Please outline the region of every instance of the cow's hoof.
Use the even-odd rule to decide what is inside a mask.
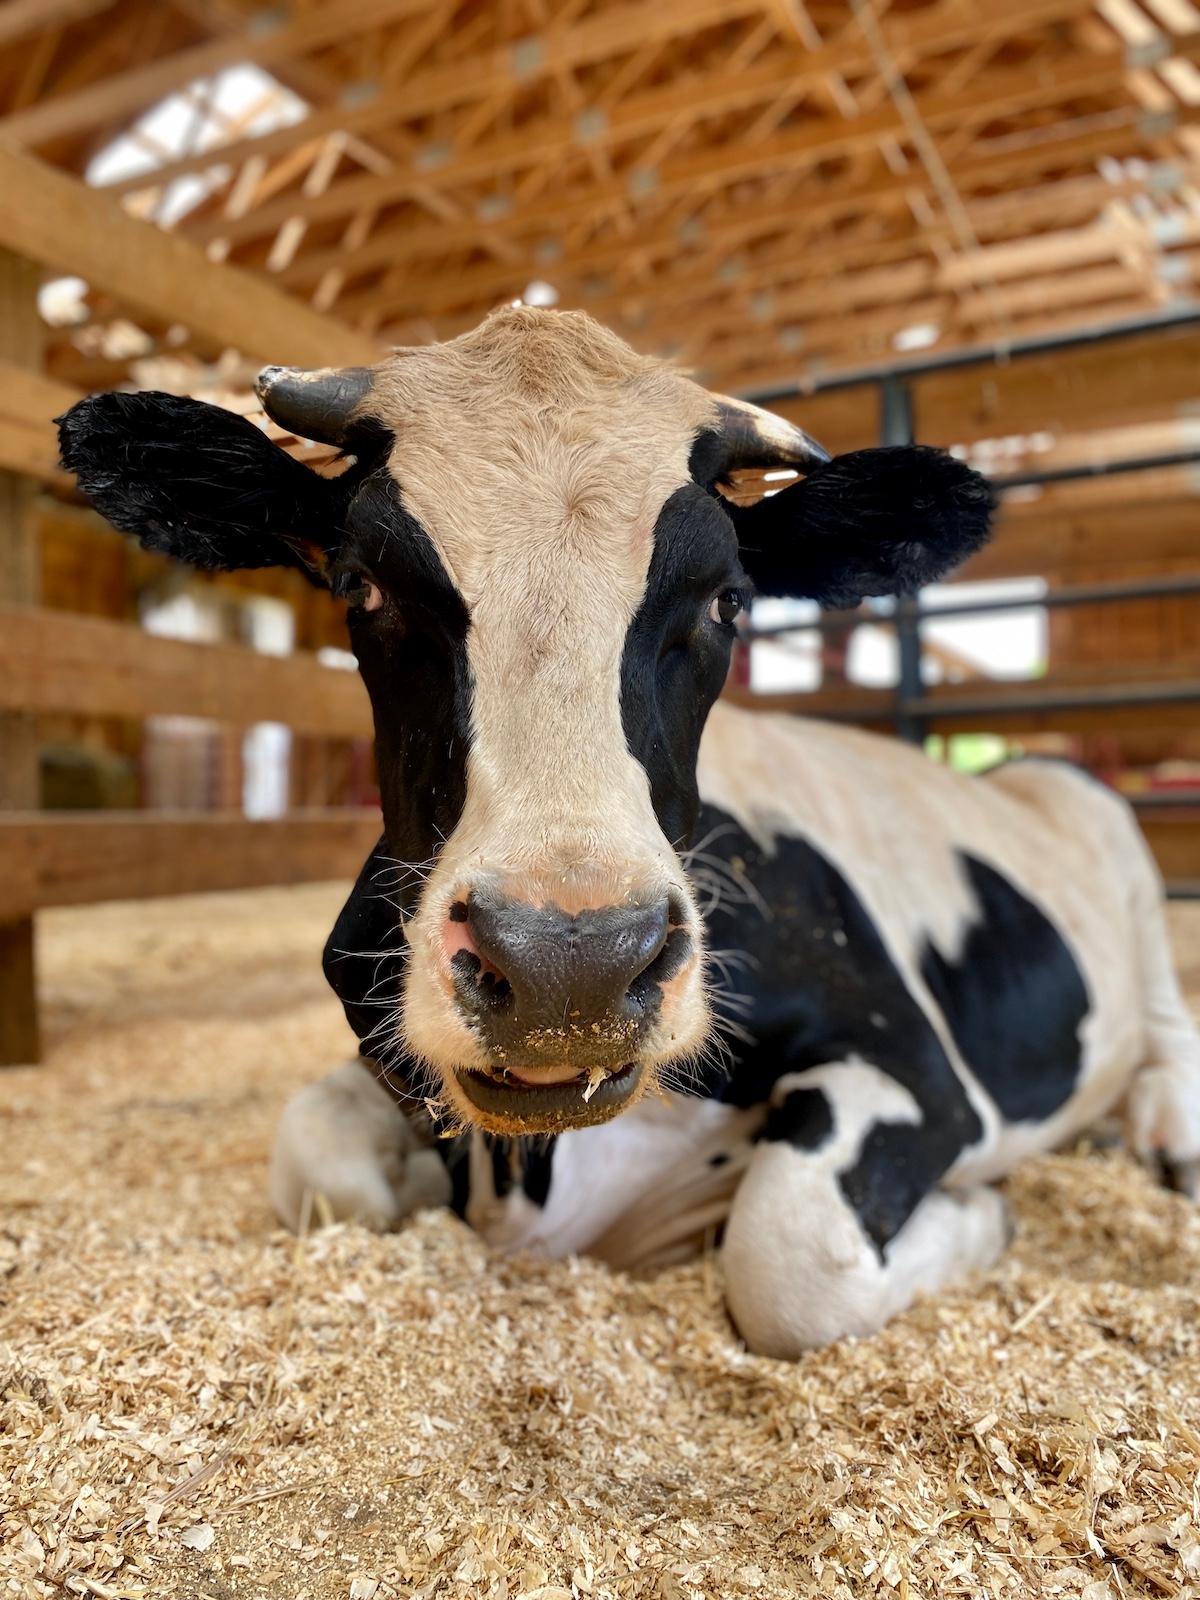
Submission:
[[[1160,1164],[1162,1181],[1167,1188],[1184,1195],[1194,1201],[1200,1202],[1200,1160],[1183,1160],[1175,1161],[1164,1157]]]
[[[278,1126],[270,1165],[269,1194],[272,1206],[284,1224],[297,1233],[321,1222],[355,1220],[379,1231],[391,1229],[416,1210],[449,1203],[451,1182],[439,1154],[423,1145],[406,1117],[376,1079],[372,1065],[356,1059],[299,1092],[286,1105]]]
[[[1163,1179],[1167,1186],[1200,1200],[1200,1054],[1187,1053],[1181,1060],[1144,1067],[1131,1083],[1125,1100],[1124,1113],[1128,1141],[1135,1154]]]

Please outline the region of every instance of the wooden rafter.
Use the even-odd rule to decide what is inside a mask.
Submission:
[[[69,169],[164,94],[250,59],[304,98],[307,111],[294,125],[224,124],[222,146],[165,153],[154,171],[119,180],[110,198],[154,215],[179,180],[206,180],[175,231],[277,294],[267,327],[334,327],[340,352],[451,335],[541,278],[561,305],[593,309],[641,346],[676,353],[715,380],[742,387],[885,357],[915,326],[933,347],[1167,305],[1187,295],[1200,263],[1200,14],[1188,0],[1008,0],[1002,7],[946,0],[877,7],[877,31],[850,0],[452,0],[303,0],[266,20],[251,0],[9,0],[0,27],[30,46],[20,71],[0,65],[0,149],[48,149]],[[73,379],[122,370],[112,319],[132,316],[147,354],[211,360],[220,342],[243,346],[253,315],[191,318],[187,329],[93,247],[87,325],[54,341],[50,362]],[[101,18],[114,4],[134,50],[116,51]],[[42,243],[42,259],[80,268]]]
[[[211,262],[195,245],[127,215],[116,201],[35,159],[0,148],[0,189],[7,201],[0,211],[0,244],[28,258],[62,270],[83,273],[93,285],[168,321],[185,320],[193,328],[261,359],[315,365],[376,359],[378,348],[371,340],[300,305],[257,277]]]

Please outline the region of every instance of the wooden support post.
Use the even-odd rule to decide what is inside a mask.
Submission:
[[[28,1063],[41,1059],[36,997],[33,917],[0,922],[0,1066]],[[0,601],[36,605],[39,591],[39,550],[32,514],[35,485],[33,478],[0,469]],[[0,357],[18,365],[37,369],[41,363],[42,333],[36,298],[41,274],[38,266],[8,251],[0,250]],[[36,810],[39,799],[39,759],[36,716],[24,711],[0,711],[0,810]],[[0,872],[13,871],[13,864],[0,861]]]

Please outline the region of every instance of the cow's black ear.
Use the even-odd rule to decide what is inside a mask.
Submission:
[[[152,391],[100,393],[80,401],[58,419],[62,460],[98,511],[120,530],[136,536],[144,548],[162,552],[209,571],[292,565],[320,583],[321,552],[339,542],[338,522],[346,490],[293,459],[246,419],[224,409],[191,399]]]
[[[738,534],[742,565],[762,595],[807,597],[833,608],[853,607],[868,596],[904,594],[935,580],[980,548],[988,537],[995,496],[986,479],[946,452],[922,446],[870,448],[842,455],[812,470],[801,482],[753,505],[728,508]]]

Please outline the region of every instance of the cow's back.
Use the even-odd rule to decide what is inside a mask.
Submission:
[[[751,713],[719,704],[702,745],[700,775],[709,832],[729,818],[756,843],[755,889],[763,901],[795,899],[798,875],[814,882],[832,872],[873,930],[870,969],[864,977],[863,1038],[871,1044],[868,993],[883,981],[876,935],[895,975],[926,1015],[949,1053],[981,1073],[1001,1116],[982,1111],[990,1129],[979,1150],[995,1153],[997,1125],[1038,1123],[1042,1143],[1049,1119],[1066,1135],[1105,1109],[1143,1049],[1143,1018],[1136,947],[1136,889],[1151,868],[1125,804],[1063,762],[1020,761],[978,778],[955,773],[901,742],[830,724]],[[719,943],[762,943],[762,907],[728,904],[713,929]],[[802,986],[813,965],[812,951],[793,936],[793,982]],[[1006,1056],[997,1043],[997,1030],[1013,1024]],[[845,965],[853,973],[856,951],[845,950]]]

